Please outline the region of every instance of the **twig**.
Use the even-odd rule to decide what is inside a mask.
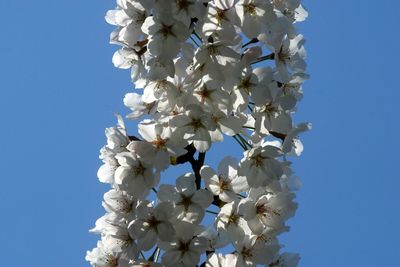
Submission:
[[[142,140],[135,136],[128,136],[129,140],[132,141],[142,141]]]
[[[203,41],[201,37],[196,33],[197,32],[193,30],[193,34],[198,38],[201,43],[203,43]]]
[[[201,47],[200,46],[195,39],[191,36],[190,35],[190,39],[194,42],[197,47]]]
[[[254,38],[252,39],[248,42],[243,45],[242,44],[242,48],[244,48],[251,44],[256,43],[259,41],[257,38]]]
[[[220,208],[224,206],[226,203],[227,202],[222,201],[218,196],[214,196],[214,198],[212,204]]]
[[[264,61],[269,60],[273,60],[275,59],[275,55],[276,54],[272,53],[271,54],[257,58],[257,59],[250,63],[251,65]]]
[[[195,176],[195,181],[197,190],[201,188],[201,179],[200,170],[204,163],[206,154],[205,152],[200,152],[198,158],[196,161],[193,157],[189,162],[191,163]]]
[[[246,146],[240,141],[236,135],[234,136],[233,137],[244,150],[247,150]]]
[[[154,262],[158,262],[158,260],[160,253],[160,248],[158,248],[156,254]]]
[[[155,256],[160,249],[158,248],[160,247],[156,247],[153,252],[152,254],[147,260],[151,262],[154,261],[155,257]]]
[[[206,212],[211,214],[218,215],[219,213],[213,211],[207,210],[206,211]]]
[[[239,134],[237,134],[237,135],[242,142],[250,148],[252,148],[252,145],[247,142],[247,140],[246,140]],[[247,146],[246,149],[247,151]]]

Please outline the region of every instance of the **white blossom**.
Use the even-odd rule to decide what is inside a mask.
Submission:
[[[179,21],[183,23],[189,27],[191,22],[192,17],[193,18],[200,18],[205,15],[204,14],[206,10],[204,4],[203,6],[203,1],[199,0],[176,0],[172,1],[172,9],[171,13],[172,13],[174,18]]]
[[[103,206],[107,212],[112,212],[117,214],[129,220],[133,218],[135,213],[137,203],[135,198],[134,198],[125,192],[114,189],[111,189],[111,190],[104,194],[104,197]]]
[[[158,263],[151,261],[142,260],[140,261],[135,261],[132,263],[130,263],[129,267],[164,267],[159,263]]]
[[[154,172],[152,165],[144,161],[140,160],[136,154],[132,152],[122,152],[116,156],[117,159],[120,166],[117,169],[115,173],[115,181],[119,189],[127,192],[133,196],[137,198],[142,198],[146,196],[152,187],[154,187],[158,181],[157,176]]]
[[[139,41],[143,40],[144,38],[141,28],[147,16],[147,13],[141,4],[137,2],[128,0],[119,0],[117,9],[108,11],[106,15],[106,21],[111,24],[119,26],[111,35],[111,42],[116,43],[121,43],[128,46],[132,47]]]
[[[208,267],[225,267],[236,266],[237,258],[237,256],[233,254],[225,254],[227,255],[217,253],[213,253],[208,259],[205,266]]]
[[[238,199],[237,194],[246,191],[248,187],[246,179],[244,176],[237,176],[237,166],[238,164],[235,158],[229,157],[225,157],[220,163],[218,167],[218,173],[215,172],[211,167],[207,166],[203,166],[200,172],[201,176],[205,180],[206,186],[213,194],[219,196],[220,199],[225,202],[230,202]]]
[[[125,126],[120,116],[116,116],[118,117],[118,123],[117,127],[111,127],[106,129],[107,145],[101,149],[100,159],[103,161],[103,165],[99,169],[97,173],[100,182],[114,184],[114,176],[115,172],[119,165],[116,155],[121,152],[126,151],[126,147],[129,143],[129,139],[126,133]]]
[[[285,38],[281,46],[276,50],[275,57],[276,66],[280,76],[282,82],[286,82],[290,80],[290,74],[289,70],[290,70],[296,73],[303,73],[306,68],[305,57],[306,59],[306,52],[304,46],[305,41],[303,35],[298,35],[292,39]]]
[[[206,208],[211,204],[212,200],[212,193],[204,189],[196,190],[195,178],[192,173],[188,173],[181,176],[176,179],[176,187],[169,185],[161,184],[157,195],[160,200],[174,204],[174,213],[177,219],[184,220],[193,223],[197,223],[201,221],[204,216]]]
[[[270,145],[266,144],[261,146],[256,147],[244,152],[244,158],[240,162],[238,171],[238,175],[247,177],[247,181],[250,187],[255,187],[265,186],[270,183],[279,179],[283,173],[283,166],[276,158],[282,155],[282,151],[277,147]]]
[[[184,114],[180,114],[172,118],[169,125],[178,129],[173,133],[176,134],[176,138],[182,138],[189,143],[193,143],[194,147],[200,152],[204,152],[208,150],[211,146],[212,140],[209,131],[212,131],[216,129],[216,126],[212,119],[211,114],[204,112],[200,106],[196,105],[190,105],[185,109],[187,110]]]
[[[137,240],[138,248],[146,251],[152,248],[156,243],[158,238],[163,241],[170,241],[174,237],[175,231],[170,221],[172,217],[173,208],[170,203],[161,203],[154,207],[154,205],[147,201],[143,201],[138,205],[137,210],[137,218],[132,221],[128,226],[129,232],[132,237]]]
[[[135,93],[129,93],[125,95],[124,102],[125,106],[126,106],[132,110],[132,114],[131,112],[127,117],[129,119],[135,119],[140,117],[146,114],[154,114],[156,110],[157,106],[155,101],[150,103],[145,103],[143,100],[143,96],[139,94]]]
[[[143,48],[138,48],[141,49],[137,51],[134,49],[127,48],[123,48],[116,51],[113,56],[112,60],[115,67],[123,69],[127,69],[131,68],[131,78],[134,82],[145,77],[147,73],[147,71],[145,67],[146,63],[146,59],[143,53]]]
[[[240,201],[239,206],[239,212],[248,223],[249,228],[253,231],[254,234],[259,234],[263,232],[266,227],[270,227],[274,229],[279,229],[283,227],[286,220],[294,215],[297,205],[293,200],[294,195],[291,193],[279,193],[273,195],[267,194],[255,197],[250,196]]]
[[[236,267],[254,267],[260,264],[264,264],[271,261],[273,257],[279,250],[279,245],[275,244],[269,245],[267,244],[262,247],[254,246],[255,238],[246,236],[244,238],[234,243],[237,253],[237,260]]]
[[[304,21],[308,16],[308,13],[306,9],[300,4],[301,0],[273,0],[272,2],[275,8],[282,12],[284,15],[298,22]]]
[[[180,47],[180,43],[185,41],[189,35],[187,27],[182,23],[171,18],[167,16],[160,16],[158,17],[153,16],[146,18],[142,27],[143,32],[150,36],[148,47],[149,52],[154,56],[167,55],[172,58],[178,54]]]
[[[162,263],[167,267],[177,267],[196,266],[199,260],[201,254],[205,252],[207,242],[204,237],[198,237],[198,230],[196,226],[186,222],[182,222],[175,225],[176,235],[172,242],[160,242],[160,248],[164,250],[165,252],[162,257]]]
[[[87,252],[86,259],[94,267],[193,267],[197,266],[218,267],[296,267],[300,259],[297,254],[281,251],[279,236],[290,229],[287,221],[294,215],[297,208],[295,192],[301,187],[301,181],[292,168],[291,157],[303,154],[303,144],[299,135],[311,128],[311,123],[298,123],[293,117],[303,96],[303,83],[307,80],[305,38],[298,32],[297,25],[309,16],[299,0],[116,0],[116,8],[106,13],[106,21],[116,27],[110,37],[110,42],[120,46],[111,59],[115,67],[130,70],[133,92],[128,92],[122,100],[130,112],[126,117],[136,123],[137,133],[132,133],[118,114],[118,125],[106,129],[107,143],[100,150],[101,165],[97,174],[100,181],[112,187],[104,195],[103,205],[105,212],[90,231],[101,236],[96,248]],[[244,150],[240,163],[214,142],[237,142],[239,148]],[[169,170],[182,166],[185,174],[177,177]],[[233,148],[228,152],[237,153]]]
[[[222,83],[226,80],[225,73],[233,70],[232,65],[238,63],[240,59],[240,55],[233,49],[220,41],[216,41],[218,42],[209,43],[201,46],[196,52],[194,58],[194,70],[191,75],[194,80],[198,79],[206,75],[208,75],[217,82]]]
[[[231,241],[241,240],[244,236],[252,234],[250,228],[248,228],[247,223],[239,213],[238,206],[238,201],[234,202],[231,202],[224,205],[217,216],[216,221],[216,226],[219,232],[227,234]]]
[[[203,23],[201,31],[205,34],[206,37],[212,36],[218,40],[227,42],[231,41],[235,38],[236,34],[235,25],[238,24],[238,18],[234,7],[237,1],[238,0],[215,0],[208,4],[207,14],[205,19]]]
[[[278,257],[271,262],[268,266],[271,267],[296,267],[299,261],[300,261],[300,257],[298,254],[290,253],[284,253]]]
[[[241,28],[244,34],[249,38],[256,38],[258,35],[267,30],[266,25],[271,21],[275,19],[275,14],[273,11],[273,5],[269,1],[259,0],[240,0],[235,6],[237,12],[239,16],[241,23]]]
[[[137,155],[147,162],[154,162],[154,166],[159,170],[165,170],[169,165],[171,156],[180,156],[186,152],[184,149],[179,147],[172,141],[171,136],[172,134],[171,129],[155,122],[150,120],[145,120],[140,122],[138,126],[140,135],[148,142],[132,142],[128,145],[128,149],[132,151],[139,151],[141,152]]]

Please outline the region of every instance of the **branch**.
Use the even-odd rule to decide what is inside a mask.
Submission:
[[[198,35],[196,31],[193,30],[192,34],[197,37],[200,42],[203,43],[203,42],[202,38]]]
[[[265,56],[263,56],[257,59],[250,63],[252,65],[263,61],[270,60],[274,60],[275,58],[275,54],[273,53],[270,54]]]
[[[270,134],[275,137],[282,140],[283,141],[285,140],[286,136],[285,134],[280,133],[272,131],[269,131]]]
[[[142,141],[142,140],[135,136],[128,136],[129,140],[132,141]]]
[[[243,45],[242,48],[244,48],[251,44],[256,43],[259,41],[257,38],[254,38],[252,39],[248,42]]]
[[[197,47],[201,47],[200,46],[195,39],[191,36],[190,37],[190,38]]]
[[[204,163],[206,153],[204,152],[200,153],[199,153],[198,159],[196,161],[193,157],[191,160],[188,161],[191,163],[193,171],[194,171],[195,177],[196,187],[198,191],[201,187],[201,179],[200,170]]]
[[[240,141],[236,135],[232,136],[242,148],[246,151],[247,149],[245,145]]]
[[[220,208],[224,206],[224,205],[227,203],[223,201],[218,197],[220,196],[214,196],[214,200],[213,200],[212,204]]]
[[[158,253],[159,253],[160,249],[159,247],[156,247],[153,252],[152,254],[148,259],[148,261],[153,262],[153,261],[155,262],[157,261],[154,261],[155,258]]]
[[[247,148],[252,148],[252,145],[247,142],[247,140],[246,140],[239,134],[235,135],[239,138],[246,148],[247,151],[249,149]]]
[[[188,151],[186,154],[185,154],[176,158],[171,158],[171,164],[174,165],[184,164],[191,161],[192,160],[194,160],[194,155],[196,152],[196,150],[193,145],[189,145],[184,148]]]
[[[212,211],[208,210],[206,210],[206,212],[212,214],[217,215],[220,213]]]

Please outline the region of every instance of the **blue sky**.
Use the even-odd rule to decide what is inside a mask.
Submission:
[[[105,141],[104,128],[115,124],[114,112],[127,113],[122,103],[123,95],[131,90],[128,72],[115,69],[111,63],[111,55],[116,48],[108,44],[108,34],[113,29],[102,20],[106,10],[114,7],[114,2],[101,0],[71,1],[27,0],[23,1],[1,1],[0,84],[1,91],[0,104],[1,132],[0,172],[3,180],[0,189],[0,244],[1,266],[23,267],[72,267],[89,266],[84,260],[85,251],[93,247],[98,237],[87,233],[97,218],[102,215],[101,198],[107,187],[97,182],[96,171],[99,166],[98,151]],[[300,252],[302,257],[301,267],[398,267],[400,250],[400,193],[400,177],[398,173],[400,141],[398,137],[399,125],[398,44],[400,40],[397,18],[400,2],[391,0],[371,1],[326,1],[304,0],[311,15],[310,19],[300,27],[306,37],[311,78],[305,85],[305,97],[296,116],[299,121],[311,121],[314,129],[303,137],[306,149],[304,155],[294,163],[297,174],[302,177],[304,185],[298,196],[300,207],[295,218],[290,221],[292,231],[283,237],[287,250]]]

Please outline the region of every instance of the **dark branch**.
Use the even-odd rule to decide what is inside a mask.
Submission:
[[[206,154],[204,151],[203,153],[199,153],[198,159],[196,161],[193,157],[189,162],[191,163],[193,171],[194,171],[195,177],[196,187],[198,191],[201,187],[201,179],[200,170],[204,163]]]
[[[128,136],[129,140],[132,141],[142,141],[142,140],[135,136]]]
[[[186,154],[185,154],[174,159],[173,164],[174,165],[184,164],[191,161],[192,160],[194,160],[194,155],[196,152],[196,150],[193,145],[189,145],[184,148],[188,151]]]
[[[286,136],[285,134],[280,133],[272,131],[269,131],[270,134],[275,137],[282,140],[283,141],[285,140]]]
[[[251,44],[256,43],[259,41],[257,38],[254,38],[252,39],[248,42],[243,45],[242,48],[244,48]]]
[[[272,53],[271,54],[264,56],[258,58],[252,62],[251,61],[251,65],[264,61],[269,60],[273,60],[275,59],[275,55],[276,54]]]
[[[224,206],[224,205],[227,203],[221,200],[220,199],[218,196],[214,196],[214,200],[213,200],[212,204],[220,208]]]

